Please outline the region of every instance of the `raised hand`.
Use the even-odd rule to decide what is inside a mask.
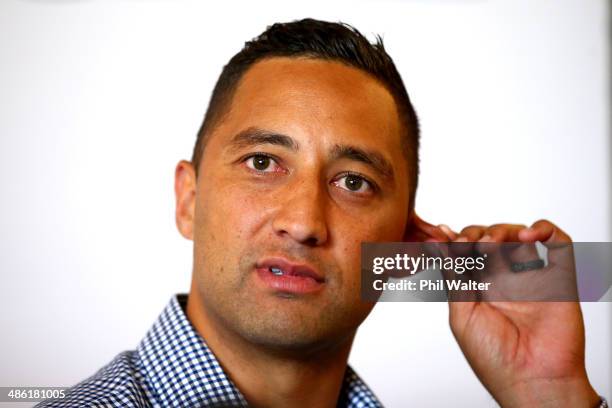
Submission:
[[[562,407],[596,407],[600,399],[588,381],[584,360],[584,325],[579,303],[575,301],[556,302],[518,301],[489,301],[485,298],[478,301],[462,302],[449,302],[451,329],[466,358],[480,380],[502,407],[534,407],[539,406]],[[529,228],[522,225],[508,224],[499,224],[488,227],[482,226],[470,226],[457,233],[444,226],[439,226],[450,241],[457,242],[501,243],[510,242],[534,243],[540,241],[549,248],[550,259],[554,264],[554,249],[556,244],[567,244],[572,242],[567,234],[549,221],[542,220],[535,223]]]

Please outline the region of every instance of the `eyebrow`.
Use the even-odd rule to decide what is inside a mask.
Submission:
[[[230,147],[234,150],[265,144],[269,144],[281,146],[296,152],[299,148],[299,144],[292,138],[286,135],[269,131],[255,127],[250,127],[240,132],[234,136],[230,142]]]
[[[336,145],[332,148],[331,159],[347,159],[360,162],[368,165],[382,176],[392,181],[394,177],[393,167],[390,163],[383,155],[375,151],[362,149],[354,146],[346,145]]]

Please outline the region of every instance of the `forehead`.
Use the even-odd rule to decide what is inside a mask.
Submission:
[[[342,143],[383,150],[391,161],[404,160],[401,152],[400,125],[395,102],[389,91],[378,81],[366,72],[339,62],[308,58],[273,57],[257,62],[243,75],[232,98],[230,109],[219,126],[220,133],[229,137],[249,127],[260,127],[295,137],[303,145],[313,144],[328,145]]]

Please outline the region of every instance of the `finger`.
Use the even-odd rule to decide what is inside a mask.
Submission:
[[[461,231],[452,242],[449,248],[452,256],[467,256],[472,254],[474,247],[474,242],[478,242],[484,233],[486,227],[478,225],[472,225],[462,229]]]
[[[485,241],[488,242],[521,242],[519,238],[519,232],[525,229],[527,226],[520,224],[495,224],[486,229],[484,237],[486,238],[487,236],[491,239]]]
[[[403,241],[414,242],[448,242],[449,240],[445,232],[438,227],[425,221],[414,212]]]
[[[533,225],[520,231],[518,236],[521,241],[526,242],[534,242],[539,241],[545,244],[558,243],[568,243],[572,241],[568,234],[554,224],[547,220],[539,220],[532,224]]]
[[[575,262],[572,241],[569,235],[560,228],[548,220],[538,220],[530,227],[520,232],[520,238],[525,242],[542,242],[547,249],[547,258],[549,266],[561,271],[565,271],[566,278],[575,280]]]
[[[518,233],[527,227],[521,224],[496,224],[487,228],[484,235],[476,246],[478,252],[490,256],[502,255],[501,259],[505,259],[510,262],[530,261],[538,258],[537,250],[532,243],[521,243]],[[498,265],[497,270],[491,271],[494,274],[502,271]]]
[[[458,234],[451,229],[448,225],[444,224],[440,224],[439,223],[438,228],[444,232],[449,240],[453,240],[457,238]]]
[[[479,225],[472,225],[462,229],[459,235],[455,240],[457,242],[476,242],[480,240],[484,234],[486,227]]]

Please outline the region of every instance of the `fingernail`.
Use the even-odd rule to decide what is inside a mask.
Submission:
[[[466,242],[468,241],[466,237],[460,237],[456,239],[455,238],[454,242]]]
[[[484,236],[483,235],[479,241],[480,242],[493,242],[493,238],[490,235],[486,234]]]

